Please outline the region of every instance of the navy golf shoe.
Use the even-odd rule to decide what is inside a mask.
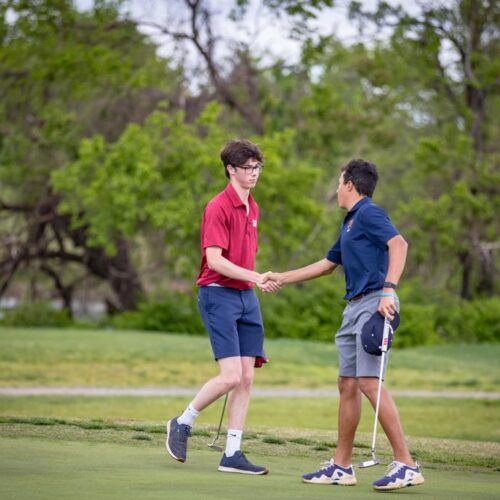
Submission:
[[[268,469],[266,467],[260,466],[255,465],[248,461],[248,460],[242,451],[238,450],[235,454],[230,457],[228,457],[224,454],[219,465],[218,470],[222,472],[229,472],[245,474],[260,475],[264,475],[268,473]]]
[[[169,454],[176,460],[180,462],[186,462],[187,446],[187,441],[191,434],[191,427],[187,425],[177,423],[177,417],[168,421],[166,427],[167,433],[166,444],[166,448]]]

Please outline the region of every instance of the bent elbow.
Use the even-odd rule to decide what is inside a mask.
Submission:
[[[397,248],[406,251],[408,247],[408,242],[400,235],[398,235],[392,239],[388,242],[388,247],[391,248],[391,247],[395,249]]]
[[[326,261],[326,264],[322,273],[322,275],[328,275],[332,274],[335,269],[338,266],[328,261]]]

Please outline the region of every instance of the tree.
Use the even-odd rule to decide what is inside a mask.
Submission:
[[[60,210],[72,217],[74,225],[88,227],[89,240],[95,245],[106,248],[109,254],[115,252],[114,235],[119,234],[129,239],[148,236],[150,229],[161,232],[169,262],[165,273],[171,279],[194,278],[199,264],[199,225],[204,207],[215,194],[223,189],[227,182],[219,156],[220,149],[229,136],[219,120],[220,106],[212,102],[193,123],[186,123],[183,113],[172,114],[160,111],[153,113],[142,127],[135,124],[130,125],[115,143],[106,143],[100,135],[83,141],[76,162],[53,173],[53,184],[64,197]],[[261,138],[252,137],[264,151],[266,166],[256,191],[256,196],[262,208],[261,243],[258,257],[260,266],[283,266],[289,258],[291,249],[299,246],[305,232],[313,222],[324,216],[322,206],[306,196],[318,179],[317,172],[296,158],[290,146],[294,138],[293,132],[287,131]]]
[[[94,245],[88,235],[88,225],[75,226],[71,217],[59,211],[61,197],[51,184],[51,173],[75,161],[81,138],[98,133],[111,142],[118,137],[129,122],[141,122],[161,100],[168,99],[175,106],[176,93],[180,85],[180,74],[155,55],[156,48],[136,30],[135,25],[119,15],[115,2],[98,1],[90,12],[78,12],[70,0],[46,0],[37,2],[10,1],[1,9],[0,90],[3,97],[0,113],[0,180],[2,187],[0,198],[2,253],[0,260],[0,295],[6,291],[14,275],[22,269],[33,269],[51,278],[65,306],[69,309],[75,286],[88,274],[107,281],[114,293],[114,298],[109,298],[110,308],[130,309],[135,307],[142,291],[142,286],[131,259],[128,243],[119,232],[113,234],[114,255],[107,254],[103,246]],[[8,14],[14,21],[7,21]]]
[[[429,272],[433,276],[438,257],[453,254],[461,270],[460,296],[469,299],[475,294],[491,294],[494,290],[494,266],[493,251],[499,247],[497,237],[499,227],[494,208],[499,202],[499,169],[498,128],[495,121],[499,111],[500,65],[497,55],[500,48],[500,7],[498,2],[486,0],[458,0],[451,2],[421,2],[418,14],[408,14],[400,7],[393,7],[381,1],[374,12],[364,11],[360,2],[352,2],[351,9],[353,17],[363,22],[371,21],[381,28],[393,29],[389,48],[394,58],[379,58],[378,79],[372,78],[372,84],[381,88],[386,85],[398,94],[415,129],[421,132],[414,151],[414,160],[401,185],[408,203],[400,209],[406,218],[421,262],[431,260]],[[380,75],[388,78],[381,82]],[[380,47],[380,53],[387,49]]]

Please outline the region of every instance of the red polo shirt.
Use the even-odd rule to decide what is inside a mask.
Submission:
[[[216,283],[222,286],[238,289],[248,289],[253,287],[254,283],[228,278],[208,268],[206,256],[206,247],[216,246],[223,249],[222,255],[234,264],[250,270],[254,270],[256,253],[258,248],[257,228],[259,216],[259,207],[250,194],[248,199],[249,211],[247,216],[245,205],[231,184],[227,185],[226,189],[213,198],[206,207],[201,224],[201,269],[197,281],[198,286],[205,286],[209,284]]]

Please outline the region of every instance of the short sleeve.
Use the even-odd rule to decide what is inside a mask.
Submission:
[[[213,246],[221,247],[222,249],[227,250],[229,245],[229,221],[222,207],[215,204],[209,203],[206,208],[203,219],[203,234],[201,244],[203,249]]]
[[[388,241],[399,234],[399,232],[394,225],[386,213],[382,208],[375,205],[372,205],[362,212],[362,220],[364,231],[369,240],[379,247],[384,248],[386,247]]]
[[[341,249],[340,238],[340,234],[337,240],[328,252],[326,256],[326,259],[336,264],[342,265]]]

